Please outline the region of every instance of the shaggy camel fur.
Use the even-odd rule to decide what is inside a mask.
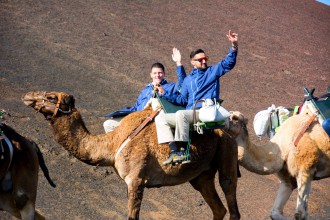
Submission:
[[[5,151],[4,159],[0,160],[0,210],[9,212],[12,215],[19,219],[28,220],[41,219],[45,219],[39,212],[35,210],[35,205],[37,193],[38,178],[39,164],[49,184],[55,187],[55,185],[50,178],[48,172],[43,156],[35,142],[29,140],[19,134],[6,124],[0,124],[0,128],[11,143],[13,150],[13,156],[10,163],[10,157],[8,151]]]
[[[247,127],[246,128],[247,121],[240,112],[231,112],[231,119],[230,132],[235,136],[238,147],[239,163],[248,170],[261,175],[276,174],[280,181],[280,187],[275,202],[271,211],[271,219],[286,219],[283,215],[283,209],[294,189],[298,187],[297,204],[296,206],[295,219],[308,219],[308,214],[307,209],[308,203],[308,199],[311,187],[311,181],[329,177],[330,175],[330,139],[316,119],[313,121],[303,135],[295,147],[293,143],[295,139],[310,116],[308,112],[293,116],[286,120],[272,139],[264,145],[258,146],[250,142]]]
[[[192,163],[186,164],[163,166],[162,162],[169,156],[169,145],[157,145],[157,137],[154,122],[150,123],[122,149],[117,156],[116,153],[122,144],[136,127],[151,114],[152,109],[148,108],[142,111],[133,113],[124,118],[120,126],[110,133],[95,135],[90,134],[85,126],[81,116],[74,105],[74,99],[72,95],[55,92],[30,92],[21,97],[25,104],[32,107],[43,114],[46,118],[51,120],[51,125],[54,131],[55,139],[68,151],[81,161],[91,165],[113,166],[118,175],[124,180],[128,188],[128,219],[138,219],[144,190],[146,188],[177,185],[189,181],[194,188],[200,192],[212,211],[214,219],[223,219],[226,214],[226,210],[216,191],[214,181],[216,172],[219,171],[219,181],[226,198],[230,214],[230,219],[239,219],[240,215],[238,210],[236,198],[237,176],[237,144],[229,136],[222,138],[227,135],[222,130],[209,131],[202,135],[192,134],[191,149]]]

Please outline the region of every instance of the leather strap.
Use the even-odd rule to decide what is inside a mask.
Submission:
[[[161,110],[163,108],[159,108],[154,111],[153,111],[151,115],[149,116],[135,129],[121,145],[117,151],[115,155],[115,159],[118,155],[127,144],[143,129],[148,123],[154,119]]]
[[[314,120],[317,115],[315,114],[313,114],[302,128],[300,132],[296,138],[295,137],[294,146],[296,147],[303,135],[305,133],[309,126]]]
[[[146,125],[156,117],[159,112],[160,112],[161,108],[159,108],[154,111],[153,111],[151,115],[146,118],[135,130],[129,135],[129,139],[130,137],[131,139],[137,135]]]
[[[59,109],[62,97],[62,93],[61,91],[58,95],[57,99],[58,97],[58,99],[54,112],[53,117],[52,115],[52,119],[53,121],[56,116]]]

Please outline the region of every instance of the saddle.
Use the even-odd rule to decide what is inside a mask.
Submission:
[[[203,134],[203,130],[208,130],[220,128],[224,128],[226,124],[226,120],[216,121],[206,122],[198,121],[197,118],[196,110],[198,110],[197,105],[202,102],[205,102],[205,100],[197,100],[194,104],[193,112],[193,116],[194,120],[192,129],[190,129],[198,132],[196,133]],[[185,110],[185,108],[181,106],[176,105],[158,96],[156,96],[165,114],[166,113],[174,113],[178,111],[179,110]],[[221,104],[224,101],[221,99],[217,99],[216,101]]]

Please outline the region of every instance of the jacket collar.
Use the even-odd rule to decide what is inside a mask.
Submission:
[[[190,75],[201,74],[206,73],[204,72],[208,69],[205,70],[202,70],[198,68],[193,68],[190,74]]]

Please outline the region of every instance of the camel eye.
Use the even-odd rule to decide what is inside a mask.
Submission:
[[[55,104],[56,102],[57,104],[57,98],[52,97],[48,97],[48,101]]]

